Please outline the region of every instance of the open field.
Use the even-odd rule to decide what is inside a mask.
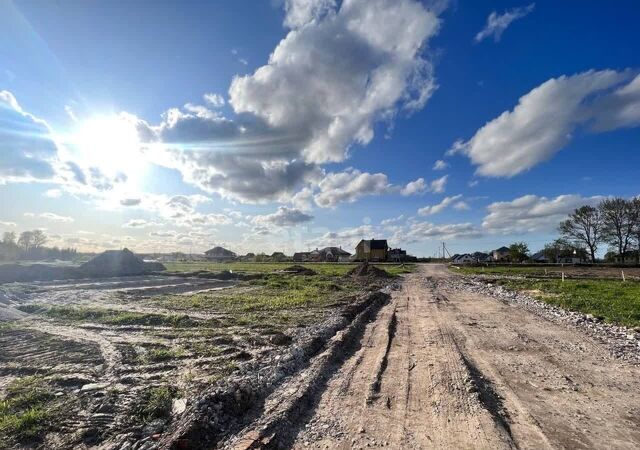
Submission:
[[[280,272],[290,265],[231,265],[234,272],[260,272],[260,277],[215,280],[217,269],[229,269],[226,265],[193,266],[176,264],[170,268],[175,271],[212,270],[205,278],[194,276],[147,276],[89,280],[0,284],[1,315],[21,318],[0,323],[0,447],[43,445],[47,448],[83,448],[101,444],[117,448],[126,441],[134,442],[162,431],[170,421],[172,414],[184,409],[187,400],[246,367],[258,368],[292,348],[299,341],[312,338],[325,322],[333,320],[356,299],[383,285],[373,280],[360,281],[343,275],[354,266],[322,264],[312,266],[317,274],[307,275]],[[387,266],[396,274],[409,268]]]
[[[633,327],[640,326],[640,268],[582,267],[546,267],[547,273],[544,268],[508,266],[482,267],[463,267],[458,268],[450,267],[452,272],[469,275],[479,275],[507,288],[526,293],[544,302],[570,310],[586,313],[614,324]],[[620,271],[625,271],[626,282],[622,281]],[[561,272],[565,272],[566,281],[561,282]]]
[[[169,262],[164,264],[169,272],[174,272],[214,271],[237,271],[251,273],[256,273],[275,272],[284,270],[294,264],[308,268],[322,275],[340,276],[345,274],[358,265],[355,263],[294,263],[289,262],[275,263],[231,262],[226,263],[206,262]],[[400,274],[409,273],[415,269],[415,264],[380,263],[373,265],[383,269],[392,274]]]
[[[621,279],[621,272],[624,271],[625,277],[631,280],[640,280],[640,268],[636,267],[626,267],[622,268],[618,267],[602,266],[561,266],[557,265],[551,266],[519,266],[515,265],[511,266],[466,266],[462,265],[452,269],[463,274],[494,275],[510,275],[522,277],[543,278],[561,278],[561,274],[564,272],[566,278],[596,278]]]

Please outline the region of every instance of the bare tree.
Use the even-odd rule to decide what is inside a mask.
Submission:
[[[37,229],[32,231],[32,244],[33,248],[37,248],[36,249],[41,247],[46,243],[48,239],[44,232],[39,229]]]
[[[636,244],[636,264],[640,264],[640,196],[632,199],[631,202],[632,215],[632,219],[634,219],[633,230],[633,238]]]
[[[614,198],[601,201],[599,208],[603,224],[602,232],[603,240],[616,247],[623,263],[625,262],[625,256],[633,237],[634,226],[636,221],[634,221],[634,214],[631,206],[632,202],[622,198]]]
[[[2,243],[6,245],[15,245],[16,243],[16,233],[14,232],[4,232],[3,236]]]
[[[24,250],[26,252],[32,247],[33,243],[33,232],[31,231],[26,231],[21,233],[19,237],[17,242],[19,246],[21,246]]]
[[[602,221],[600,213],[597,208],[587,205],[576,209],[570,214],[568,219],[560,224],[559,231],[565,239],[575,242],[579,245],[583,245],[587,247],[590,253],[592,263],[596,260],[595,256],[598,246],[602,239]]]

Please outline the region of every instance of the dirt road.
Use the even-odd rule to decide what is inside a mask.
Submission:
[[[391,301],[366,328],[360,349],[347,359],[317,394],[308,413],[300,416],[297,423],[290,424],[291,436],[278,445],[296,448],[361,448],[365,447],[474,449],[481,448],[629,448],[640,448],[640,368],[611,358],[604,347],[578,331],[556,325],[517,307],[504,304],[494,299],[462,291],[445,291],[441,279],[453,276],[443,266],[427,265],[408,277]]]

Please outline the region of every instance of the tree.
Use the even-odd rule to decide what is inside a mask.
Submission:
[[[585,260],[588,258],[588,253],[585,248],[574,244],[566,239],[560,238],[549,244],[546,244],[544,248],[543,253],[548,260],[557,263],[562,258],[572,258],[576,257]]]
[[[522,262],[528,258],[529,249],[526,243],[522,242],[517,242],[510,245],[509,250],[509,257],[512,262]]]
[[[565,239],[576,243],[580,246],[583,245],[588,248],[592,263],[596,260],[595,256],[599,244],[602,240],[602,221],[600,212],[597,208],[587,205],[576,209],[570,214],[568,219],[561,223],[559,227],[560,232]]]
[[[43,231],[39,229],[38,229],[31,231],[32,235],[32,246],[36,249],[41,247],[46,243],[48,238],[47,237]]]
[[[31,231],[26,231],[21,233],[19,237],[17,242],[19,246],[23,248],[25,252],[29,251],[33,244],[33,232]]]
[[[602,234],[603,240],[616,247],[622,262],[625,263],[625,255],[633,237],[633,233],[637,220],[634,219],[635,214],[632,207],[632,202],[622,198],[605,199],[600,203],[598,208],[602,219]]]
[[[8,246],[12,246],[16,244],[16,233],[14,232],[4,232],[3,236],[2,243]]]
[[[636,244],[636,264],[640,264],[640,196],[632,199],[631,202],[632,215],[632,219],[634,219],[633,230],[633,238]]]

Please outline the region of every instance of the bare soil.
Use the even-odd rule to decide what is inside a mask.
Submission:
[[[640,447],[640,370],[638,366],[611,357],[605,345],[579,331],[544,319],[517,306],[503,303],[491,297],[455,289],[443,281],[455,276],[442,265],[424,265],[418,272],[407,276],[402,288],[393,293],[392,299],[366,327],[355,351],[347,353],[344,361],[336,364],[310,385],[304,373],[278,390],[266,401],[267,405],[287,404],[304,389],[308,392],[305,407],[271,424],[260,421],[226,443],[227,448],[314,448],[345,449],[371,447],[449,449],[508,448],[635,449]],[[262,430],[268,430],[273,433],[267,437]]]

